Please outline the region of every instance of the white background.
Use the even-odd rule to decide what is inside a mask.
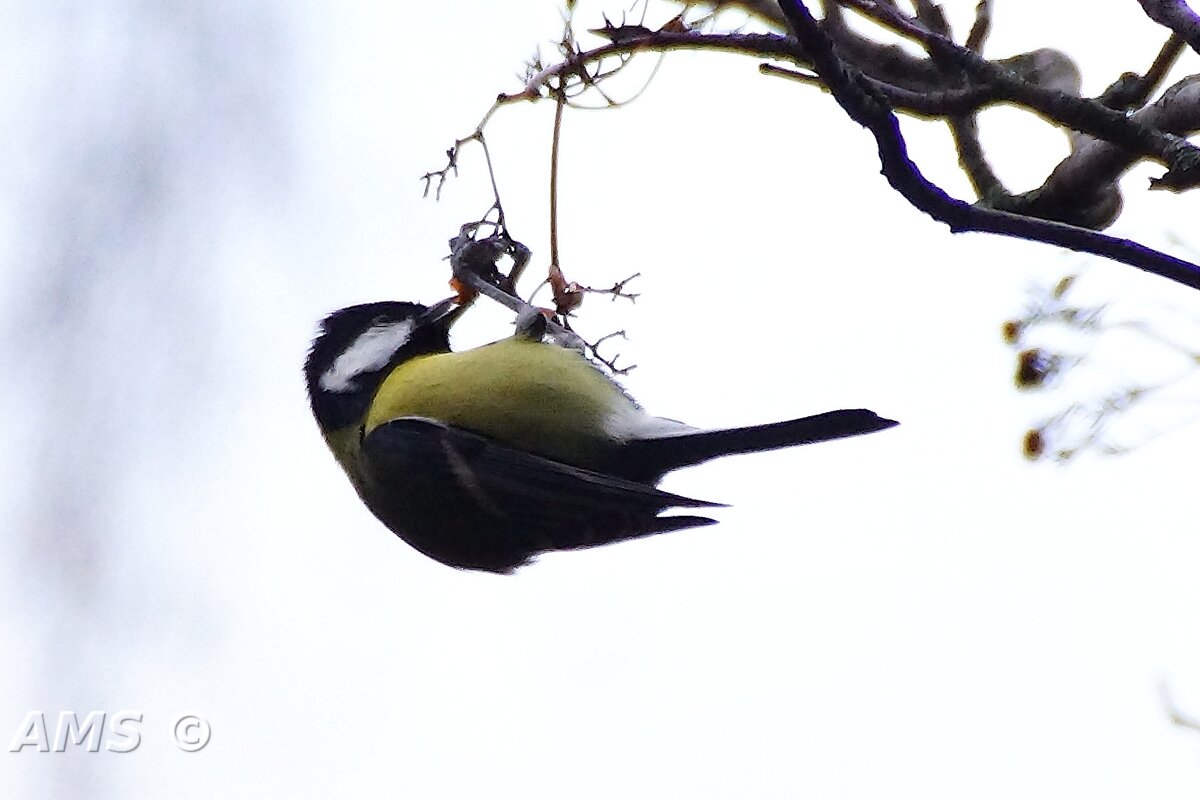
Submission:
[[[95,1],[10,4],[0,10],[0,100],[3,104],[4,417],[0,474],[7,544],[0,552],[0,734],[7,743],[31,712],[141,710],[141,746],[132,753],[0,753],[0,794],[112,797],[719,798],[1194,797],[1200,786],[1200,734],[1171,726],[1156,687],[1165,680],[1182,709],[1200,713],[1194,430],[1185,428],[1120,459],[1082,458],[1066,468],[1023,461],[1019,441],[1027,426],[1093,390],[1112,391],[1133,366],[1119,351],[1095,386],[1068,384],[1052,399],[1016,393],[999,323],[1021,311],[1030,285],[1087,268],[1082,290],[1154,318],[1168,302],[1187,320],[1200,313],[1193,292],[1068,253],[981,235],[953,236],[884,187],[872,140],[815,90],[756,74],[757,61],[726,54],[671,54],[641,99],[619,111],[567,113],[563,141],[562,256],[570,278],[600,287],[640,270],[636,307],[590,299],[580,322],[591,336],[627,328],[628,388],[649,410],[700,425],[752,424],[842,407],[865,406],[902,421],[900,429],[847,442],[726,460],[669,477],[667,489],[730,503],[720,526],[582,553],[548,556],[510,578],[457,572],[420,557],[363,510],[327,452],[308,414],[299,368],[319,317],[353,301],[444,297],[446,240],[490,203],[480,150],[468,147],[441,203],[421,199],[419,180],[471,128],[538,45],[549,55],[561,21],[553,2],[143,4]],[[1131,3],[1045,3],[1034,20],[1022,4],[998,4],[990,56],[1054,45],[1076,56],[1092,96],[1123,71],[1145,69],[1165,35]],[[510,224],[545,266],[549,103],[504,110],[487,129]],[[985,144],[1012,189],[1030,189],[1065,152],[1065,137],[1004,109],[985,115]],[[1127,211],[1112,232],[1164,247],[1195,229],[1196,198],[1145,193],[1145,166],[1128,178]],[[905,121],[914,156],[955,195],[968,196],[940,127]],[[181,753],[169,738],[172,718],[191,711],[210,720],[214,738],[201,753]],[[507,335],[505,315],[479,311],[459,327],[463,346]],[[584,4],[581,29],[622,9]],[[961,32],[974,3],[947,3]]]

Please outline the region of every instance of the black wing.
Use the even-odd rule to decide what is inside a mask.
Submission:
[[[375,428],[362,442],[369,490],[365,493],[368,506],[387,526],[423,553],[452,566],[507,573],[543,551],[588,547],[673,530],[710,524],[715,521],[701,516],[658,517],[659,512],[672,507],[702,507],[719,505],[661,491],[649,484],[586,470],[512,448],[480,435],[424,418],[401,418]]]

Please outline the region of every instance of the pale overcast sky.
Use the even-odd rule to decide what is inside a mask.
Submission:
[[[757,61],[727,55],[671,54],[642,98],[620,111],[567,113],[563,138],[562,256],[571,279],[600,286],[639,271],[637,306],[588,301],[582,324],[593,336],[626,328],[627,389],[651,411],[707,427],[772,421],[840,407],[870,407],[903,427],[861,439],[721,461],[670,476],[666,488],[728,503],[717,526],[586,552],[547,556],[512,577],[457,572],[421,557],[369,516],[328,454],[308,413],[299,369],[319,317],[353,301],[445,297],[447,239],[490,204],[480,150],[468,148],[440,203],[421,199],[419,177],[471,128],[539,45],[549,55],[561,15],[554,2],[148,4],[99,1],[8,4],[0,14],[5,188],[0,189],[7,368],[0,474],[10,538],[1,552],[0,732],[9,743],[37,710],[53,729],[61,711],[141,714],[134,752],[0,753],[0,794],[109,797],[714,798],[1176,798],[1200,791],[1200,734],[1171,726],[1157,690],[1164,680],[1182,708],[1200,714],[1199,548],[1192,506],[1194,427],[1121,458],[1032,466],[1020,457],[1021,432],[1070,400],[1017,394],[999,324],[1020,311],[1030,285],[1086,269],[1080,290],[1154,315],[1167,302],[1186,320],[1200,315],[1195,293],[1049,248],[974,234],[954,237],[885,188],[872,140],[814,90],[757,74]],[[1145,68],[1164,37],[1134,3],[1056,3],[996,5],[992,56],[1053,44],[1077,57],[1093,96],[1122,71]],[[545,266],[549,103],[505,109],[487,130],[510,225]],[[1002,110],[985,117],[985,143],[1012,188],[1029,189],[1065,151],[1065,137]],[[1127,211],[1113,231],[1162,247],[1194,235],[1195,197],[1141,192],[1151,168],[1130,175]],[[905,121],[915,158],[953,193],[967,196],[939,127]],[[479,310],[459,326],[461,346],[506,336],[507,316]],[[185,713],[205,718],[213,737],[200,753],[180,752],[170,728]],[[580,5],[581,28],[622,12],[594,1]],[[1118,349],[1110,361],[1111,389],[1131,367]],[[946,2],[961,26],[975,4]]]

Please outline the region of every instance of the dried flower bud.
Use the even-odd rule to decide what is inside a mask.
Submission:
[[[1017,359],[1017,367],[1014,377],[1014,381],[1019,389],[1027,389],[1040,388],[1058,373],[1061,363],[1061,358],[1041,348],[1031,348],[1019,352]]]
[[[1015,345],[1019,343],[1025,327],[1025,323],[1022,320],[1006,320],[1002,326],[1002,338],[1005,343],[1011,345]]]
[[[1025,433],[1023,440],[1023,453],[1026,458],[1032,461],[1040,459],[1045,454],[1046,446],[1046,440],[1044,430],[1040,429],[1031,429]]]
[[[1053,297],[1061,300],[1077,278],[1077,275],[1066,275],[1056,285],[1053,291]]]

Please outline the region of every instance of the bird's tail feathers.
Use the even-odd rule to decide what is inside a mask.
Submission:
[[[843,409],[797,419],[764,425],[706,431],[633,441],[627,445],[629,460],[626,472],[635,479],[651,478],[680,467],[696,464],[725,455],[755,452],[826,441],[871,433],[896,426],[896,421],[884,418],[867,409]]]

